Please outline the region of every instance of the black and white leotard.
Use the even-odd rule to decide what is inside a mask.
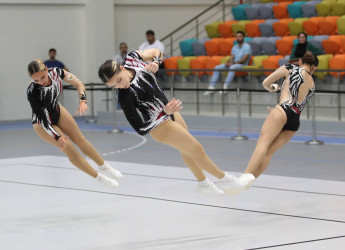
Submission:
[[[121,106],[128,121],[138,134],[143,135],[148,133],[157,126],[163,122],[174,118],[168,115],[164,112],[165,105],[169,102],[157,81],[156,77],[152,72],[145,69],[146,64],[137,52],[130,52],[125,58],[122,64],[125,68],[134,70],[135,74],[128,89],[119,89],[118,95],[118,99]]]
[[[54,129],[52,125],[57,125],[60,115],[60,106],[57,100],[62,90],[62,82],[61,82],[64,77],[64,71],[59,68],[52,68],[48,70],[48,76],[51,80],[52,83],[51,86],[44,87],[34,82],[31,82],[27,90],[27,97],[32,109],[32,122],[33,124],[37,123],[42,125],[46,132],[56,140],[58,140],[60,136],[58,132]]]
[[[311,88],[305,98],[300,102],[298,102],[298,97],[300,86],[304,83],[304,79],[301,71],[306,70],[306,69],[298,67],[298,66],[290,64],[286,64],[285,67],[289,71],[289,75],[286,78],[283,83],[280,100],[280,105],[286,113],[287,117],[287,122],[283,129],[286,130],[297,131],[300,124],[299,120],[300,114],[305,106],[313,96],[315,92],[315,87]]]

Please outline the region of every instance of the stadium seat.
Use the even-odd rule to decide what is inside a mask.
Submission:
[[[250,41],[247,43],[251,46],[252,54],[253,56],[257,56],[262,54],[262,47],[260,43],[256,42],[253,40],[254,41]]]
[[[320,2],[318,1],[310,1],[306,3],[307,4],[301,5],[301,7],[302,13],[304,17],[314,17],[318,15],[316,9],[316,4]]]
[[[205,69],[206,67],[206,61],[211,59],[211,57],[209,56],[200,56],[196,58],[190,60],[190,63],[191,69]],[[192,71],[193,74],[197,74],[199,78],[200,77],[206,73],[205,71],[201,71],[197,72],[196,71]]]
[[[337,54],[344,53],[345,49],[345,35],[332,35],[334,36],[329,36],[329,39],[325,40],[322,41],[322,45],[326,54],[330,54],[334,55]]]
[[[177,60],[178,69],[189,69],[191,68],[190,63],[191,60],[197,58],[194,56],[188,56]],[[192,72],[188,71],[182,71],[184,72],[180,72],[178,73],[183,76],[187,76]]]
[[[288,25],[289,29],[291,35],[298,35],[299,33],[304,31],[303,24],[303,22],[309,20],[306,18],[296,18],[294,22],[290,22]]]
[[[280,61],[278,61],[279,67],[288,63],[289,63],[290,57],[290,55],[287,55],[283,58],[278,60]]]
[[[298,18],[303,17],[303,15],[301,7],[303,5],[307,3],[304,1],[297,1],[292,4],[288,5],[287,8],[289,15],[292,18]]]
[[[262,42],[267,40],[269,38],[265,37],[254,37],[253,40],[253,42],[255,42],[261,45]]]
[[[286,36],[281,39],[276,41],[276,45],[278,52],[279,55],[284,55],[282,56],[290,55],[293,47],[293,42],[295,38],[298,38],[294,36]]]
[[[225,38],[227,39],[220,40],[218,44],[219,48],[219,55],[224,56],[230,55],[231,54],[231,50],[234,44],[234,40],[235,42],[236,38]]]
[[[176,70],[178,69],[178,65],[177,63],[178,59],[180,59],[184,57],[182,56],[174,56],[176,57],[171,57],[164,60],[164,65],[165,69],[173,70],[176,69]],[[174,71],[176,72],[165,72],[170,76],[172,76],[174,74],[178,74],[178,71]]]
[[[192,44],[198,40],[194,38],[190,39],[189,39],[182,41],[181,40],[179,44],[182,56],[193,56],[194,54],[192,47]]]
[[[263,69],[270,69],[274,70],[278,68],[279,66],[279,60],[285,57],[281,56],[282,55],[271,55],[266,59],[262,60],[262,63]],[[263,73],[267,76],[270,75],[273,71],[266,71]]]
[[[345,35],[345,15],[343,16],[338,19],[337,18],[337,22],[338,34],[340,34]]]
[[[247,36],[252,37],[256,37],[261,36],[260,30],[259,28],[259,24],[265,22],[265,20],[261,19],[256,19],[249,23],[246,23],[245,26]]]
[[[260,19],[258,18],[260,18],[259,7],[263,4],[251,4],[251,5],[245,8],[245,12],[248,20]]]
[[[246,33],[246,27],[245,29],[246,23],[250,23],[252,21],[246,20],[242,20],[236,23],[234,23],[230,26],[232,27],[232,31],[234,35],[235,36],[238,31],[242,31],[242,32]]]
[[[241,4],[239,5],[231,8],[231,9],[234,19],[238,21],[241,20],[247,20],[246,11],[245,13],[245,8],[250,6],[250,4]]]
[[[324,21],[320,21],[319,23],[320,29],[320,33],[324,35],[333,35],[337,34],[337,19],[340,17],[336,16],[327,16]]]
[[[244,42],[248,42],[253,40],[253,38],[251,37],[245,37],[244,40]],[[234,46],[235,45],[238,43],[236,39],[234,42]]]
[[[318,16],[323,16],[325,17],[331,15],[331,3],[327,1],[323,1],[315,5],[316,9],[316,10],[318,14]]]
[[[327,35],[316,35],[318,36],[314,36],[313,40],[319,40],[321,43],[324,39],[325,40],[329,39],[329,36]]]
[[[277,22],[273,23],[273,29],[277,37],[278,36],[286,36],[290,34],[289,28],[288,27],[288,23],[292,22],[294,20],[291,18],[284,18],[286,19],[282,19]]]
[[[262,19],[270,19],[274,18],[273,6],[277,4],[275,3],[266,3],[268,4],[264,4],[260,6],[259,7],[259,18]]]
[[[275,36],[275,32],[274,32],[272,24],[270,23],[264,22],[266,23],[260,23],[259,26],[260,31],[261,35],[266,37]]]
[[[325,17],[312,17],[308,20],[303,22],[303,27],[307,35],[319,35],[320,33],[320,29],[319,22],[326,20],[325,19]]]
[[[219,55],[219,42],[224,40],[224,38],[215,38],[210,40],[209,40],[205,42],[205,46],[207,54],[207,55],[212,56]]]
[[[262,41],[261,43],[262,49],[262,54],[267,55],[275,55],[277,54],[277,50],[276,45],[275,46],[276,41],[269,40],[267,39],[266,41]]]
[[[331,3],[331,6],[332,14],[336,16],[340,16],[345,15],[345,0],[337,0],[337,2],[333,3]]]
[[[287,11],[287,6],[291,4],[291,2],[282,2],[278,3],[278,5],[274,5],[273,7],[273,11],[275,16],[275,18],[280,19],[285,18],[289,18],[288,9]]]
[[[312,44],[323,52],[321,53],[324,54],[324,51],[321,41],[313,39],[307,41]]]
[[[266,55],[261,55],[257,56],[254,56],[253,59],[253,65],[245,66],[244,65],[243,69],[262,69],[262,61],[268,58],[268,56]],[[263,75],[263,72],[251,72],[251,75],[254,76],[258,76]]]
[[[206,40],[198,40],[200,41],[196,41],[192,43],[192,47],[193,53],[195,56],[202,56],[207,54],[206,50],[205,45]]]
[[[345,55],[343,54],[338,54],[331,58],[330,57],[329,64],[329,69],[338,69],[336,70],[343,69],[341,70],[345,69]],[[330,72],[330,74],[337,78],[341,78],[345,75],[345,71],[341,72]]]
[[[231,25],[234,23],[239,22],[235,20],[229,20],[231,21],[227,21],[223,23],[221,23],[218,25],[218,29],[220,36],[221,37],[225,38],[232,37],[233,35]]]
[[[321,55],[317,56],[319,60],[318,70],[319,69],[329,69],[329,61],[333,56],[330,54],[324,54],[326,55]],[[330,73],[326,72],[315,72],[314,75],[320,79],[323,80],[325,79],[325,75],[326,76]]]
[[[209,38],[215,38],[219,37],[219,34],[218,25],[222,23],[223,22],[215,22],[205,25],[205,29]]]
[[[221,58],[222,60],[223,56],[212,56],[210,60],[206,60],[205,64],[205,68],[208,69],[214,69],[217,65],[221,64]],[[206,71],[206,75],[207,74],[211,76],[213,73],[213,71]]]

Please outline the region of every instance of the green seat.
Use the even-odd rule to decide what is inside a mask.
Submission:
[[[331,15],[331,4],[333,4],[329,1],[324,1],[315,5],[316,9],[316,10],[318,14],[318,16],[323,16],[325,17]]]
[[[252,21],[248,20],[244,20],[240,21],[236,23],[234,23],[231,25],[232,31],[234,35],[235,36],[238,31],[242,31],[242,32],[246,33],[245,23],[246,25],[246,23],[250,23]]]
[[[337,20],[338,33],[344,35],[345,35],[345,15],[343,16]]]
[[[345,1],[339,1],[335,3],[332,3],[331,6],[332,14],[336,16],[341,16],[345,14]]]
[[[196,56],[188,56],[177,60],[178,68],[179,69],[189,69],[191,68],[190,63],[191,60],[196,58]],[[187,76],[192,73],[190,72],[192,71],[182,71],[184,72],[179,72],[179,74],[186,77]]]
[[[294,21],[289,23],[288,22],[288,27],[291,35],[293,36],[297,36],[299,33],[304,31],[303,25],[299,22]]]
[[[260,0],[260,3],[264,3],[265,4],[266,3],[273,2],[273,0]]]
[[[253,59],[253,66],[244,66],[243,69],[260,69],[264,68],[262,66],[262,62],[263,60],[268,58],[270,56],[266,55],[260,55],[258,56],[254,56]],[[251,75],[254,76],[258,76],[263,75],[263,72],[251,72]]]
[[[224,22],[215,22],[205,25],[205,29],[209,38],[216,38],[220,36],[218,28],[219,23],[220,24]]]
[[[324,54],[326,55],[321,55],[317,56],[319,60],[318,70],[319,69],[329,69],[329,60],[334,56],[330,54]],[[320,79],[323,80],[326,78],[324,77],[330,73],[327,72],[315,72],[314,75]]]

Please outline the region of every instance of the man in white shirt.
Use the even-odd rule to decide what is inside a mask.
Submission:
[[[164,47],[163,43],[156,39],[154,31],[150,30],[149,29],[146,33],[146,35],[147,41],[143,43],[139,46],[139,50],[144,50],[153,48],[157,48],[158,49],[164,54]]]

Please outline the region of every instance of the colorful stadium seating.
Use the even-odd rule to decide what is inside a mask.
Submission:
[[[218,25],[218,29],[219,31],[220,37],[226,38],[228,37],[232,37],[233,35],[232,29],[231,26],[232,24],[238,22],[237,20],[229,20],[231,21],[227,21],[223,23],[221,23]]]
[[[331,58],[330,57],[329,64],[329,69],[345,69],[345,55],[343,54],[338,54]],[[342,78],[345,74],[345,72],[330,72],[330,74],[337,78]]]

